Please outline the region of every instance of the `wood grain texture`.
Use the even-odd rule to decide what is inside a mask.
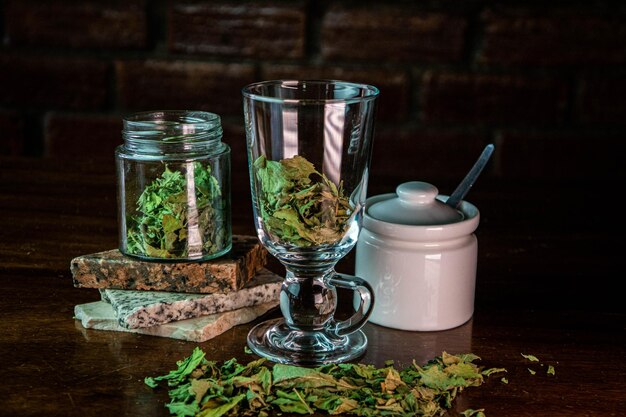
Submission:
[[[594,184],[557,182],[548,180],[507,182],[479,181],[467,197],[481,210],[481,223],[477,231],[479,246],[476,311],[472,320],[460,327],[442,332],[406,332],[368,324],[364,328],[369,340],[368,351],[358,361],[379,365],[391,358],[401,367],[415,359],[420,364],[444,351],[458,353],[470,351],[481,357],[480,365],[507,368],[508,385],[501,382],[499,376],[489,377],[485,385],[464,390],[447,416],[454,416],[468,408],[484,408],[487,416],[620,416],[626,408],[626,393],[622,385],[626,378],[626,310],[618,286],[621,279],[621,238],[614,228],[615,215],[607,215],[607,205],[597,203],[602,196],[619,189],[619,177],[614,183]],[[199,345],[209,358],[220,361],[236,357],[244,363],[256,357],[243,353],[248,330],[266,316],[232,329],[205,343],[193,343],[143,335],[83,329],[73,318],[74,305],[99,300],[97,289],[73,288],[69,261],[78,255],[108,249],[116,245],[115,189],[113,169],[80,162],[0,158],[0,309],[2,316],[0,323],[0,416],[168,416],[166,390],[153,390],[144,385],[143,377],[164,374]],[[233,232],[240,234],[254,234],[251,207],[233,201]],[[368,190],[371,195],[394,190],[397,178],[373,177]],[[336,266],[340,272],[353,272],[353,251]],[[342,314],[349,314],[350,295],[342,293]],[[282,268],[274,259],[269,259],[268,268],[282,274]],[[443,193],[457,184],[434,181]],[[540,363],[529,363],[520,353],[537,355]],[[555,366],[556,376],[546,376],[547,365]],[[527,367],[538,372],[531,376]]]

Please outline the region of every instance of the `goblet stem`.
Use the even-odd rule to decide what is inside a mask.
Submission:
[[[287,273],[281,289],[280,300],[281,311],[287,325],[294,330],[313,331],[327,327],[334,315],[337,305],[337,293],[334,285],[328,285],[328,281],[334,273],[332,267],[321,273],[305,269],[298,269],[287,267]]]
[[[355,277],[335,273],[332,267],[328,268],[322,273],[305,268],[291,268],[287,266],[287,273],[281,290],[280,301],[281,310],[284,318],[262,323],[253,328],[248,335],[248,344],[254,352],[276,362],[313,366],[333,362],[340,362],[356,358],[363,354],[367,345],[367,339],[364,333],[359,330],[367,320],[373,304],[373,293],[367,282]],[[359,297],[359,303],[355,315],[344,321],[335,321],[334,316],[337,305],[337,295],[336,286],[353,290]]]

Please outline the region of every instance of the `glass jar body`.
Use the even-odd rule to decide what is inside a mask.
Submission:
[[[216,258],[228,252],[232,245],[230,194],[230,147],[221,141],[221,125],[216,115],[204,112],[170,112],[139,113],[124,119],[124,135],[125,143],[116,149],[118,198],[119,250],[126,255],[154,261],[198,261]]]

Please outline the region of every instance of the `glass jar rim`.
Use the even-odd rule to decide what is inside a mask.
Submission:
[[[158,134],[166,133],[177,135],[182,135],[208,133],[216,129],[221,128],[221,121],[220,116],[214,113],[203,111],[179,110],[159,110],[155,111],[146,111],[129,114],[123,117],[123,125],[125,133],[149,134],[149,133]]]
[[[244,97],[258,101],[272,103],[303,104],[314,104],[318,105],[322,104],[343,103],[348,104],[374,100],[379,94],[379,89],[372,85],[333,79],[305,79],[301,80],[289,79],[278,79],[252,83],[247,85],[241,90]],[[304,92],[308,85],[321,86],[334,86],[333,92],[338,91],[345,95],[345,97],[317,97],[295,98],[291,97],[287,98],[281,97],[275,94],[269,94],[263,91],[273,87],[279,87],[291,92]]]
[[[156,155],[176,155],[198,153],[207,153],[211,154],[222,151],[227,148],[221,141],[223,132],[220,115],[204,111],[186,110],[158,110],[133,113],[124,117],[122,135],[124,140],[123,151],[135,154]]]

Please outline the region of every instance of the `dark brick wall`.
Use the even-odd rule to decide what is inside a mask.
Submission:
[[[225,123],[225,140],[233,149],[233,165],[243,187],[247,183],[242,109],[240,90],[248,82],[278,78],[333,78],[374,84],[381,89],[371,177],[436,181],[460,179],[487,143],[496,143],[496,155],[484,175],[500,178],[624,179],[623,158],[626,133],[626,4],[620,1],[490,1],[484,0],[366,1],[117,0],[0,0],[0,155],[83,158],[112,163],[114,147],[121,142],[121,118],[124,113],[167,108],[203,109],[221,114]]]

